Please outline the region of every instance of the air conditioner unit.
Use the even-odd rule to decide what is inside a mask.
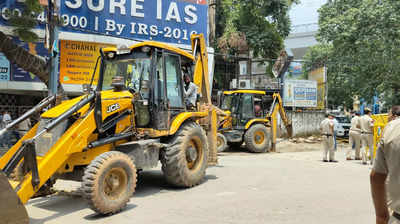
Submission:
[[[239,80],[239,85],[238,89],[249,89],[253,88],[251,86],[251,81],[249,80]]]

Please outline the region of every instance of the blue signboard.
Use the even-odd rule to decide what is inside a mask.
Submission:
[[[203,33],[207,38],[207,29],[208,7],[207,0],[101,0],[60,0],[60,14],[64,23],[63,31],[97,34],[102,35],[102,34],[129,39],[152,40],[170,43],[185,44],[190,44],[190,35],[194,33]],[[13,0],[7,0],[4,2],[0,3],[0,24],[9,25],[7,13],[12,10],[16,13],[21,13],[24,5]],[[44,28],[43,24],[46,20],[45,12],[40,13],[36,18],[40,23],[38,28]]]
[[[207,24],[208,6],[206,0],[117,0],[62,0],[60,13],[67,30],[85,30],[88,32],[100,33],[123,38],[133,39],[152,40],[164,42],[183,44],[190,44],[190,35],[194,33],[202,33],[207,37]]]
[[[12,13],[21,15],[23,11],[25,5],[21,3],[14,0],[4,0],[0,2],[0,24],[5,25],[10,25],[8,21],[10,20],[9,14]],[[42,29],[44,29],[44,24],[46,20],[46,16],[44,11],[36,16],[38,23],[39,23],[37,28]]]
[[[10,63],[4,55],[5,54],[0,53],[0,81],[9,81],[10,75]]]
[[[48,57],[48,52],[46,48],[45,50],[44,43],[42,42],[30,43],[26,43],[22,42],[17,39],[14,39],[16,43],[28,50],[31,54],[37,55],[43,57],[46,61]],[[12,64],[11,81],[33,81],[40,82],[40,79],[36,76],[35,75],[25,71],[14,64]]]

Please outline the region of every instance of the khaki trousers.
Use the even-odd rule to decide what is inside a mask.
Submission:
[[[323,160],[328,160],[328,151],[329,153],[329,160],[334,160],[335,158],[334,144],[334,140],[333,136],[323,136],[322,140],[323,144]]]
[[[352,148],[354,144],[355,146],[355,159],[360,158],[361,158],[360,152],[361,142],[361,133],[356,131],[350,131],[349,134],[349,141],[350,147],[346,154],[346,158],[349,158],[349,160],[352,156]]]
[[[369,149],[369,156],[371,157],[371,161],[373,161],[373,134],[361,134],[362,150],[361,148],[362,160],[363,163],[367,163],[368,159],[368,157],[367,146]]]

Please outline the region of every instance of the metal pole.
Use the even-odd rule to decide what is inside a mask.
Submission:
[[[58,60],[58,31],[57,22],[54,18],[55,8],[54,2],[52,0],[48,0],[48,17],[47,15],[49,30],[48,28],[49,42],[50,63],[51,67],[49,83],[49,95],[57,95],[58,79],[59,79],[58,74],[59,61]]]

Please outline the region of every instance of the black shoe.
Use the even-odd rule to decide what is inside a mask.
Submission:
[[[323,160],[323,162],[328,162],[328,160]]]
[[[335,163],[339,161],[335,160],[329,160],[329,162],[335,162]]]

